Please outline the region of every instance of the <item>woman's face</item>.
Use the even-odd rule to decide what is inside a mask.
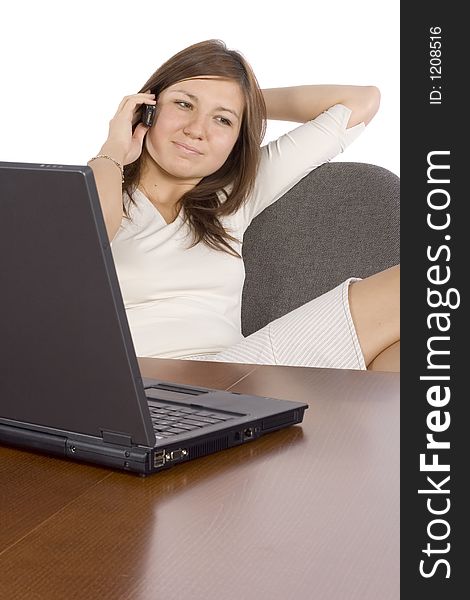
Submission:
[[[244,107],[244,96],[238,83],[232,80],[211,76],[181,80],[161,92],[157,102],[157,110],[155,122],[146,135],[146,149],[157,165],[174,177],[189,180],[199,180],[215,172],[224,164],[235,144],[239,135]],[[195,151],[186,150],[184,146],[192,147]]]

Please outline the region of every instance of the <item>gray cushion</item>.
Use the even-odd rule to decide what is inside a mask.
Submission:
[[[365,277],[399,263],[399,177],[382,167],[365,163],[334,162],[325,164],[314,170],[277,201],[254,219],[245,233],[243,248],[246,276],[242,299],[242,332],[246,337],[266,324],[331,289],[350,276]]]

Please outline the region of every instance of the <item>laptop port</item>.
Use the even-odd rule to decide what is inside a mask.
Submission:
[[[248,428],[243,431],[245,439],[246,438],[250,438],[253,437],[254,433],[254,432],[253,428]]]
[[[165,462],[165,452],[166,451],[162,450],[160,451],[156,451],[154,454],[154,468],[158,468],[164,466]]]
[[[188,456],[188,451],[185,449],[179,449],[177,450],[171,451],[165,455],[166,460],[175,461],[180,460]]]

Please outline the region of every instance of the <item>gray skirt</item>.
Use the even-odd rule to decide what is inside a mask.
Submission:
[[[248,364],[298,366],[365,370],[366,366],[350,311],[348,296],[348,289],[351,282],[358,281],[358,278],[350,278],[333,289],[277,319],[247,337],[237,344],[218,353],[189,355],[178,358],[182,360],[195,360],[228,362]]]

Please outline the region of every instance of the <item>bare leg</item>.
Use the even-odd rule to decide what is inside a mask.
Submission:
[[[400,314],[399,310],[400,298],[400,267],[397,265],[350,285],[349,290],[349,301],[352,318],[356,329],[360,345],[368,368],[372,367],[371,363],[382,353],[400,340]],[[399,351],[399,346],[383,355],[384,360],[389,355],[391,361],[393,355]]]
[[[381,352],[368,366],[368,370],[383,371],[387,371],[400,372],[400,341],[399,340]]]

